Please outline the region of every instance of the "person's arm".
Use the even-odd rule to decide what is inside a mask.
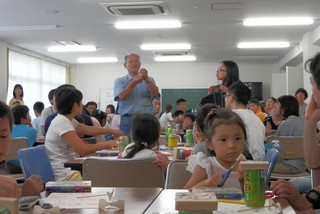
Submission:
[[[43,189],[43,182],[40,176],[38,175],[33,175],[27,179],[23,184],[21,190],[21,196],[29,196],[36,195],[40,194],[40,193]]]
[[[65,133],[61,136],[65,142],[67,142],[70,147],[77,153],[81,156],[85,156],[86,155],[91,154],[99,150],[108,149],[112,149],[112,147],[116,147],[117,145],[116,141],[101,142],[96,144],[84,144],[75,131],[70,131]]]
[[[7,176],[0,176],[0,197],[18,198],[20,197],[20,192],[19,187],[16,180],[14,178]]]
[[[102,128],[93,126],[89,126],[79,123],[78,124],[75,129],[77,133],[79,133],[91,136],[99,135],[110,134],[114,135],[115,139],[116,138],[120,136],[124,134],[123,133],[121,130],[117,130],[110,128]]]
[[[318,108],[313,96],[313,94],[309,103],[307,107],[305,112],[304,123],[304,140],[303,144],[304,148],[304,154],[308,154],[309,155],[305,155],[305,160],[307,168],[312,169],[319,168],[320,166],[320,147],[317,140],[317,123],[320,119],[320,109]]]
[[[282,198],[286,199],[293,208],[295,210],[301,211],[305,210],[312,209],[312,204],[308,201],[304,195],[300,195],[300,194],[293,184],[285,180],[281,179],[278,180],[273,182],[272,183],[270,187],[274,194],[280,198]]]
[[[208,177],[208,176],[205,169],[198,165],[197,165],[194,170],[192,175],[190,179],[184,188],[187,189],[195,188],[212,187],[216,187],[220,185],[222,181],[223,180],[221,175],[214,175],[210,177]]]
[[[134,77],[133,77],[132,81],[130,81],[129,85],[120,92],[117,97],[121,100],[125,100],[127,97],[132,91],[136,86],[137,84],[142,82],[143,80],[142,75],[139,74]],[[118,79],[115,83],[115,85],[121,84],[121,83],[117,81],[121,81],[119,80]]]

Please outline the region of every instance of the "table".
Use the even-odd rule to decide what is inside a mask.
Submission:
[[[101,193],[112,192],[112,189],[114,189],[114,199],[115,201],[120,199],[125,200],[125,210],[120,210],[112,213],[117,214],[131,214],[144,213],[145,211],[153,201],[159,194],[163,188],[120,188],[122,187],[113,188],[109,187],[105,188],[102,188],[92,188],[92,193]],[[105,211],[97,209],[61,209],[60,212],[62,214],[81,214],[106,213]],[[27,214],[32,212],[20,212],[20,214]]]
[[[164,189],[157,198],[153,202],[145,212],[145,214],[166,213],[178,213],[175,209],[175,196],[176,192],[181,192],[185,191],[186,192],[188,190],[176,189]],[[283,214],[294,214],[295,212],[289,204],[285,199],[276,199],[275,202],[279,202],[281,206]],[[254,211],[258,214],[260,212]],[[242,213],[248,213],[246,212],[239,212]],[[221,205],[219,202],[218,206],[219,208],[219,204]],[[225,204],[227,203],[222,203]]]

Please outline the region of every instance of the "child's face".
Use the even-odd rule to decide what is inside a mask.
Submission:
[[[225,167],[230,167],[235,161],[238,157],[243,151],[245,142],[245,137],[242,129],[238,124],[222,125],[224,124],[217,126],[214,131],[214,135],[213,135],[208,143],[208,145],[209,149],[214,150],[216,154],[216,157],[220,164],[224,166]]]
[[[2,117],[1,119],[0,117],[0,161],[2,161],[7,153],[9,148],[9,146],[11,139],[11,134],[9,120],[6,118]]]
[[[193,127],[193,122],[190,117],[184,117],[183,122],[183,128],[186,129],[192,129]]]

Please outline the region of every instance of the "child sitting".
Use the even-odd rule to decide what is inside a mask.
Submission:
[[[217,187],[222,183],[223,179],[221,175],[232,166],[243,151],[246,139],[246,128],[241,118],[237,114],[230,110],[226,109],[213,109],[207,116],[205,122],[205,133],[208,139],[207,145],[210,150],[215,150],[216,156],[207,157],[204,153],[200,152],[195,155],[190,156],[189,159],[187,169],[193,173],[192,176],[185,187],[187,189],[197,187],[195,188],[212,187]],[[236,187],[241,188],[242,184],[239,182],[243,180],[242,174],[232,171],[224,186],[227,187]],[[234,170],[238,169],[237,165]]]
[[[36,195],[41,192],[43,187],[41,177],[37,175],[33,175],[26,180],[22,186],[21,192],[18,185],[14,178],[8,176],[0,175],[0,197],[18,198],[22,196],[27,196]],[[6,104],[0,101],[0,163],[4,158],[7,153],[8,153],[9,147],[11,140],[11,134],[13,119],[10,109]]]
[[[168,157],[164,154],[157,152],[159,143],[158,141],[160,133],[160,124],[158,119],[154,115],[145,113],[146,114],[138,114],[134,117],[132,125],[132,135],[133,143],[130,143],[124,150],[121,156],[124,158],[140,159],[147,158],[156,158],[154,164],[161,167],[163,171],[166,171],[167,167],[169,163]]]

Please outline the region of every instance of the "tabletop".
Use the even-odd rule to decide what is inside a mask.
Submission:
[[[178,213],[175,209],[175,194],[178,192],[187,192],[187,190],[177,189],[164,189],[149,207],[145,212],[145,214],[158,214],[163,213],[174,214]],[[282,199],[277,199],[273,201],[280,203],[281,209],[279,207],[278,211],[273,211],[273,209],[266,208],[262,210],[253,209],[248,210],[248,207],[245,207],[245,205],[239,205],[228,203],[222,203],[218,202],[218,209],[219,213],[237,213],[242,210],[243,212],[241,213],[248,213],[251,211],[254,213],[279,213],[288,214],[294,214],[295,212],[286,200]],[[239,211],[234,211],[234,210],[239,207]]]

